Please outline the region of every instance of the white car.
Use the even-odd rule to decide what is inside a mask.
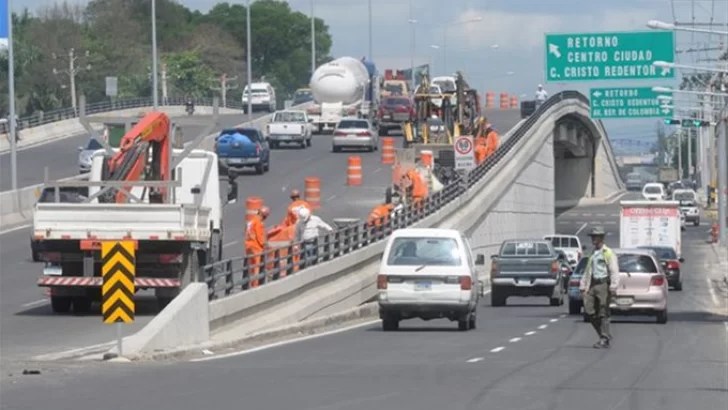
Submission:
[[[563,251],[567,256],[570,267],[571,266],[572,270],[575,269],[579,261],[583,255],[583,251],[585,248],[581,244],[578,236],[572,235],[565,235],[556,234],[552,235],[543,236],[543,239],[551,242],[554,249]]]
[[[276,149],[285,144],[296,144],[303,148],[312,146],[312,128],[311,124],[312,120],[308,118],[306,112],[302,110],[285,110],[283,111],[277,111],[266,127],[266,133],[271,149]]]
[[[334,130],[332,142],[332,152],[339,152],[344,148],[351,148],[364,149],[370,152],[378,150],[379,140],[379,133],[374,128],[369,120],[352,117],[347,117],[338,122]]]
[[[680,206],[681,216],[684,220],[684,222],[691,223],[695,226],[700,226],[700,212],[697,203],[697,195],[694,190],[688,189],[679,189],[672,192],[672,201],[680,201]]]
[[[473,256],[469,242],[458,230],[412,228],[396,230],[390,237],[384,252],[377,280],[379,311],[384,331],[397,330],[401,320],[416,318],[427,320],[443,318],[458,322],[458,330],[465,331],[476,328],[477,305],[483,289],[476,272],[476,265],[485,265],[484,255]]]
[[[247,113],[248,99],[251,98],[252,111],[260,110],[264,110],[270,113],[274,112],[277,106],[275,89],[268,83],[264,82],[252,83],[250,87],[246,85],[243,91],[242,100],[243,111]]]
[[[664,186],[660,183],[648,183],[643,187],[642,191],[642,195],[644,199],[649,200],[661,200],[665,199],[665,191]]]

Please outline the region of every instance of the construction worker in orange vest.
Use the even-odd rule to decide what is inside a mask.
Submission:
[[[288,206],[286,215],[280,225],[284,228],[295,225],[298,219],[298,212],[301,207],[306,207],[311,213],[313,210],[310,204],[304,200],[301,199],[300,191],[296,189],[290,190],[290,197],[292,202]]]
[[[246,255],[248,255],[248,274],[250,278],[261,273],[261,267],[260,265],[262,260],[261,255],[264,251],[266,244],[266,233],[264,223],[270,213],[270,209],[264,205],[259,211],[247,224],[245,246]],[[249,285],[251,288],[259,286],[259,278],[250,279]]]
[[[426,183],[423,179],[421,175],[415,170],[413,169],[406,172],[405,176],[411,183],[411,190],[412,204],[415,206],[419,206],[423,205],[425,197],[428,195],[428,188]]]
[[[481,144],[479,143],[475,145],[474,151],[475,155],[476,165],[480,165],[481,164],[487,159],[488,155],[488,150],[485,144]]]
[[[498,149],[499,143],[499,136],[496,130],[492,126],[491,124],[487,124],[486,132],[485,137],[486,135],[486,142],[487,156],[492,155]]]
[[[368,216],[367,221],[368,226],[372,227],[373,226],[379,228],[383,224],[387,224],[389,221],[389,217],[391,213],[394,209],[394,205],[390,203],[385,203],[375,207]]]

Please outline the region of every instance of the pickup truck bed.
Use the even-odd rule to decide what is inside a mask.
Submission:
[[[107,240],[118,240],[125,239],[146,240],[207,242],[210,238],[210,208],[181,204],[158,204],[74,203],[37,203],[33,216],[34,238],[45,240],[84,240],[88,239]]]

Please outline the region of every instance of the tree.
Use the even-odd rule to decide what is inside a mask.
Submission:
[[[201,97],[209,94],[211,82],[213,75],[212,70],[203,63],[199,52],[195,51],[184,51],[186,52],[175,53],[167,55],[164,59],[168,68],[168,74],[173,90],[177,91],[184,96]]]

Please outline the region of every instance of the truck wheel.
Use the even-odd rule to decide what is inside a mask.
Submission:
[[[581,305],[579,301],[575,301],[571,300],[569,302],[569,314],[572,315],[577,315],[580,313],[581,309]]]
[[[470,315],[468,323],[469,329],[476,329],[477,325],[477,318],[476,311],[473,311]]]
[[[86,314],[90,312],[92,304],[92,301],[90,297],[82,296],[72,298],[73,308],[75,314]]]
[[[261,164],[255,166],[255,170],[256,174],[260,175],[264,173],[264,166]]]
[[[382,327],[383,331],[394,331],[398,330],[399,326],[399,322],[398,320],[391,317],[387,317],[382,319]]]
[[[491,306],[496,307],[498,307],[505,306],[507,297],[501,294],[494,289],[492,289],[491,292]]]
[[[71,298],[64,296],[51,296],[51,308],[54,313],[69,313],[71,306]]]
[[[458,320],[458,330],[461,331],[465,331],[469,330],[470,322],[470,314],[468,314]]]
[[[656,322],[659,324],[666,324],[668,320],[668,313],[666,308],[665,310],[658,312],[657,311]]]
[[[279,145],[277,141],[274,141],[270,142],[270,148],[273,149],[278,149],[279,147]]]
[[[695,220],[693,224],[695,226],[699,226],[700,224],[699,218],[698,220]]]

